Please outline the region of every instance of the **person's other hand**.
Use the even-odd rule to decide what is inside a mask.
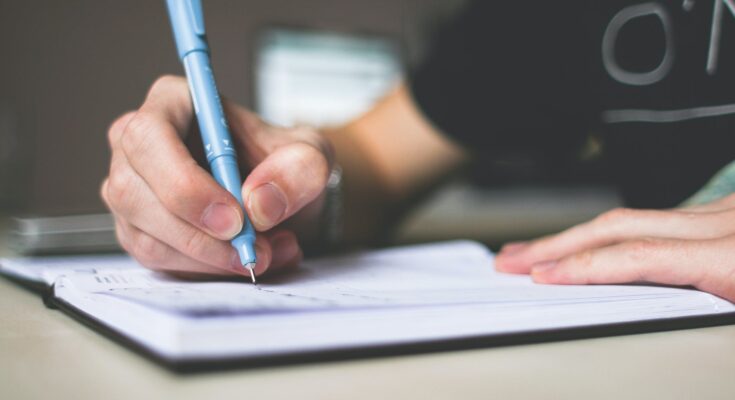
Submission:
[[[576,226],[558,234],[525,243],[512,243],[504,246],[496,259],[496,270],[510,273],[531,274],[535,282],[555,284],[609,284],[635,282],[646,282],[673,285],[692,286],[735,302],[735,194],[719,200],[705,205],[664,211],[620,209],[610,211],[589,222]]]
[[[140,109],[123,115],[112,124],[109,130],[109,141],[112,153],[109,175],[102,184],[101,196],[115,217],[117,236],[121,246],[145,266],[152,269],[183,274],[249,274],[241,265],[236,252],[228,241],[241,230],[244,215],[235,198],[217,184],[209,172],[198,164],[185,142],[187,136],[197,134],[188,87],[184,77],[162,77],[154,83]],[[318,204],[330,173],[333,156],[330,143],[316,131],[305,128],[286,129],[269,126],[252,113],[224,99],[224,106],[241,165],[242,174],[247,177],[241,189],[246,211],[258,234],[256,242],[257,261],[256,274],[297,266],[303,254],[295,233],[282,225],[296,214],[317,214]]]

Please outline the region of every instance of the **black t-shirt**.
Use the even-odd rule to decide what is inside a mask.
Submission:
[[[418,105],[436,126],[474,153],[476,176],[492,183],[522,178],[546,181],[606,179],[619,185],[628,204],[637,207],[668,207],[676,205],[701,187],[718,169],[735,159],[735,50],[735,11],[728,0],[686,0],[648,1],[603,0],[545,1],[478,1],[471,3],[457,19],[438,32],[424,61],[411,75],[411,87]],[[602,143],[602,155],[596,163],[582,162],[580,154],[592,135]]]

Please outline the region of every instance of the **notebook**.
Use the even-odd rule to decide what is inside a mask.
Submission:
[[[479,243],[460,241],[363,252],[306,261],[298,271],[261,280],[256,286],[242,280],[198,282],[183,281],[140,268],[131,260],[108,269],[85,258],[83,269],[56,275],[51,300],[59,308],[175,370],[188,371],[207,368],[404,353],[530,342],[722,324],[735,322],[735,305],[715,296],[691,289],[635,285],[585,286],[554,286],[533,284],[529,277],[497,273],[493,268],[493,254]]]

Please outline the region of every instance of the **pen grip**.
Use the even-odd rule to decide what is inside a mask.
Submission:
[[[224,155],[213,159],[210,163],[210,167],[213,175],[216,181],[237,199],[244,211],[244,204],[241,192],[241,185],[242,183],[236,158],[229,155]],[[251,245],[255,240],[255,230],[248,218],[244,218],[243,224],[243,229],[239,235],[232,241],[236,241],[241,238]],[[235,247],[241,247],[240,245]]]
[[[242,183],[236,158],[229,155],[223,155],[210,161],[210,168],[215,179],[219,184],[235,197],[242,206],[244,206],[241,191],[241,187]]]

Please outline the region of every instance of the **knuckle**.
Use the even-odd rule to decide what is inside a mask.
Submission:
[[[131,245],[131,254],[143,265],[149,268],[159,268],[166,259],[166,248],[158,240],[142,232],[137,234]]]
[[[165,74],[158,77],[153,83],[149,91],[149,95],[155,93],[163,92],[176,91],[180,90],[185,83],[184,78],[179,76],[169,74]]]
[[[150,137],[158,130],[162,128],[156,118],[145,112],[138,112],[134,117],[130,119],[120,137],[119,141],[122,149],[126,155],[135,155],[140,149],[145,147],[146,141]]]
[[[594,274],[595,252],[592,250],[586,250],[581,252],[568,256],[560,260],[558,265],[554,270],[560,282],[579,284],[589,284]]]
[[[113,121],[108,130],[108,142],[111,147],[115,147],[122,135],[130,119],[134,114],[134,112],[128,112],[119,117]]]
[[[109,144],[111,148],[115,147],[119,140],[121,136],[124,129],[121,125],[120,118],[119,118],[113,122],[108,129],[107,139]]]
[[[594,252],[591,250],[586,250],[581,252],[580,252],[573,255],[568,258],[568,263],[577,267],[583,267],[581,268],[590,267],[593,265],[594,257]]]
[[[122,205],[126,203],[130,198],[134,189],[134,177],[131,171],[125,168],[116,168],[111,173],[107,181],[106,190],[107,199],[110,206],[115,209],[120,209]]]
[[[180,209],[183,201],[190,202],[201,195],[203,187],[193,175],[188,173],[179,173],[169,182],[167,190],[160,191],[160,200],[168,210],[173,210]]]
[[[616,208],[609,211],[605,212],[596,218],[597,222],[602,224],[613,223],[632,217],[635,212],[634,210],[627,208]]]
[[[193,230],[188,236],[183,244],[181,252],[195,259],[201,259],[208,254],[207,253],[206,249],[207,245],[207,235],[197,230]]]
[[[294,135],[300,140],[312,146],[319,151],[330,164],[334,159],[334,149],[332,143],[321,133],[311,128],[305,127],[297,127]]]
[[[292,161],[296,167],[307,175],[308,182],[313,182],[322,187],[326,182],[330,173],[328,161],[323,152],[319,149],[310,144],[303,143],[292,146]]]

